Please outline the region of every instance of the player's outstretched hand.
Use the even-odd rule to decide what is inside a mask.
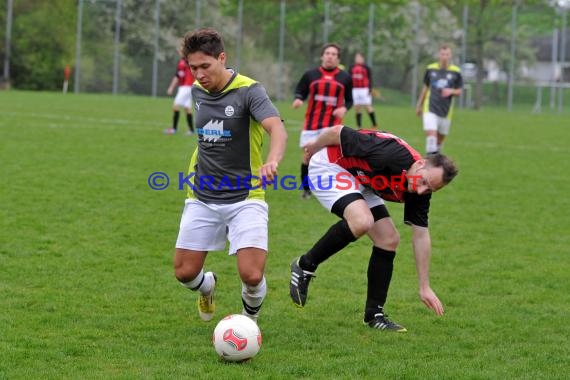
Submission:
[[[424,289],[420,289],[420,297],[422,301],[426,306],[434,311],[437,315],[441,316],[444,314],[444,310],[443,306],[441,302],[435,293],[430,287]]]
[[[268,183],[272,182],[277,174],[278,163],[275,161],[269,161],[262,165],[260,169],[260,174],[261,178],[265,178],[265,179]]]

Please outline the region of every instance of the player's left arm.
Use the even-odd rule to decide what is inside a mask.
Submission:
[[[265,177],[268,181],[272,181],[277,173],[278,165],[281,161],[283,159],[287,143],[287,133],[283,123],[280,117],[274,116],[276,117],[269,117],[261,121],[261,125],[270,136],[270,144],[267,159],[260,169],[260,176]]]
[[[352,79],[348,73],[344,72],[345,75],[339,80],[344,86],[344,97],[342,105],[333,111],[333,116],[342,119],[344,116],[353,105],[352,86]]]
[[[456,77],[451,88],[446,88],[442,90],[442,94],[444,97],[453,96],[461,96],[462,93],[463,83],[462,77],[460,72],[456,72]]]
[[[167,90],[167,93],[169,96],[173,94],[174,90],[178,84],[178,77],[175,75],[172,79],[170,84]]]
[[[435,293],[430,287],[429,274],[429,269],[431,254],[431,240],[428,227],[423,227],[412,224],[412,234],[413,248],[415,259],[419,285],[419,292],[420,298],[424,304],[438,315],[443,315],[444,311],[443,305]]]
[[[369,82],[369,88],[370,94],[372,94],[373,88],[373,84],[372,71],[369,66],[366,65],[365,67],[367,74]]]
[[[456,96],[460,96],[462,92],[462,88],[446,88],[442,89],[442,95],[443,97]]]

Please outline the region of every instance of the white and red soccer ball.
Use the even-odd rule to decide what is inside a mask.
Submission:
[[[249,359],[255,356],[259,351],[261,347],[262,341],[261,331],[255,322],[246,316],[239,314],[233,314],[225,317],[218,323],[214,330],[212,338],[214,347],[219,356],[227,361],[235,362]]]

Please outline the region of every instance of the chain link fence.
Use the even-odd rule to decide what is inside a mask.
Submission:
[[[130,94],[164,96],[175,70],[178,57],[177,48],[184,33],[199,27],[214,27],[224,34],[229,66],[263,83],[272,97],[279,100],[291,99],[294,86],[305,70],[319,64],[320,47],[326,42],[336,42],[342,46],[342,64],[348,68],[356,52],[363,52],[373,72],[374,84],[382,90],[391,89],[408,95],[412,105],[422,84],[422,76],[426,64],[435,60],[440,43],[452,46],[455,64],[461,66],[467,90],[461,104],[468,106],[474,103],[476,78],[479,74],[484,84],[482,98],[485,104],[527,103],[562,106],[561,101],[570,78],[570,66],[564,58],[569,53],[566,26],[566,9],[553,7],[546,1],[536,1],[524,6],[501,5],[487,10],[486,17],[475,7],[459,6],[455,9],[446,8],[436,3],[359,1],[349,2],[328,0],[315,1],[275,0],[266,1],[248,0],[77,0],[77,10],[74,60],[68,64],[73,68],[69,87],[75,92]],[[484,17],[502,24],[491,40],[478,41],[474,33],[477,17]],[[20,17],[14,13],[14,23]],[[548,86],[549,91],[538,91]],[[485,52],[481,57],[478,48]]]

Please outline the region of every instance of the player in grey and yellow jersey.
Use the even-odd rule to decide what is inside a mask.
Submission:
[[[449,133],[451,122],[453,103],[453,97],[461,96],[463,82],[459,67],[451,64],[451,50],[447,45],[442,45],[439,50],[439,61],[428,65],[424,77],[424,85],[416,106],[416,112],[417,116],[423,116],[423,126],[426,136],[426,154],[434,154],[440,152],[445,138]]]
[[[181,50],[196,80],[192,90],[198,145],[191,159],[188,177],[188,196],[181,219],[174,260],[175,276],[184,287],[199,292],[198,305],[200,317],[206,321],[212,320],[215,309],[214,292],[217,278],[214,272],[204,272],[203,268],[208,252],[223,250],[229,239],[229,255],[237,255],[237,267],[242,283],[241,293],[244,315],[256,320],[267,291],[264,273],[268,242],[268,209],[261,186],[261,177],[272,182],[285,152],[287,135],[278,112],[261,84],[226,68],[226,56],[221,35],[213,29],[200,29],[185,35]],[[270,145],[267,158],[264,163],[261,150],[264,130],[270,135]]]

